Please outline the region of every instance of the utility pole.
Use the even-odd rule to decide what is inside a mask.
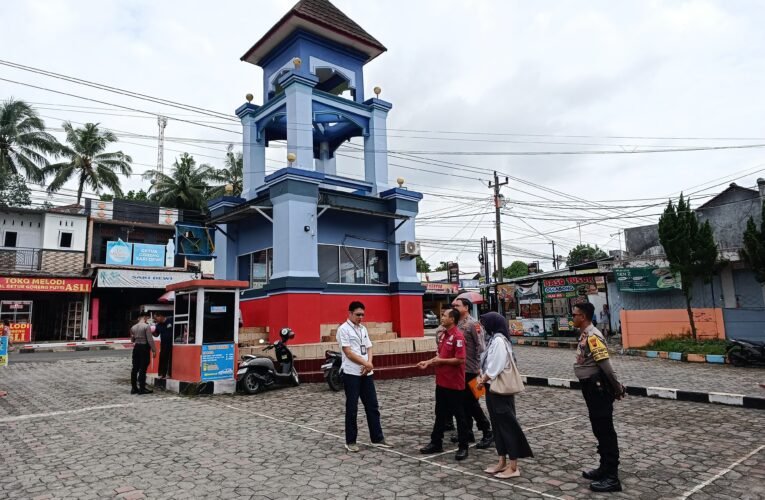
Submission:
[[[503,186],[508,184],[508,177],[505,177],[505,181],[501,183],[500,182],[496,171],[494,171],[494,181],[489,183],[489,187],[494,189],[495,213],[496,235],[496,249],[498,272],[497,282],[502,283],[504,279],[504,268],[502,262],[502,246],[500,212],[501,203],[500,198],[500,188]]]
[[[157,166],[156,168],[159,173],[163,173],[164,161],[164,134],[165,128],[167,124],[168,119],[163,116],[158,116],[157,121],[159,129],[158,136],[158,147]]]
[[[622,251],[621,238],[621,234],[622,230],[620,229],[614,234],[610,234],[611,237],[616,236],[618,236],[619,249],[619,253],[618,253],[620,261],[622,258]]]
[[[557,258],[555,252],[555,245],[554,241],[551,241],[552,248],[553,264],[554,269],[557,270],[558,268]]]
[[[582,245],[581,227],[581,223],[578,223],[579,237],[579,244]]]

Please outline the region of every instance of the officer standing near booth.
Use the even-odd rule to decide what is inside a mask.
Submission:
[[[573,306],[573,323],[581,332],[576,352],[577,356],[574,366],[575,375],[579,379],[583,395],[588,409],[592,430],[598,442],[597,450],[600,456],[599,468],[582,472],[582,477],[593,481],[590,485],[590,490],[598,492],[612,492],[621,491],[622,487],[618,476],[619,452],[617,436],[613,422],[613,402],[624,398],[625,388],[618,381],[610,362],[605,340],[602,333],[592,324],[594,306],[590,303],[584,303]]]
[[[131,386],[132,384],[131,394],[148,394],[154,392],[146,388],[146,372],[151,360],[151,355],[156,356],[156,349],[151,331],[150,326],[146,321],[147,317],[147,313],[140,313],[138,317],[138,321],[130,330],[131,338],[134,344],[132,355]]]
[[[172,361],[173,339],[173,326],[171,320],[170,322],[162,311],[155,314],[156,324],[156,332],[160,338],[160,352],[159,356],[158,377],[163,378],[172,377]]]

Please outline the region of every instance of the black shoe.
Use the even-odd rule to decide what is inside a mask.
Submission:
[[[491,447],[494,443],[494,439],[493,435],[490,431],[484,433],[482,438],[476,445],[476,449],[487,449]]]
[[[590,484],[590,489],[595,492],[617,492],[622,491],[622,487],[618,477],[610,476],[612,477],[606,477],[598,481],[595,481]]]
[[[151,394],[155,391],[148,389],[144,389],[146,388],[139,390],[139,394]]]
[[[420,449],[420,453],[423,454],[431,454],[436,453],[443,452],[443,448],[442,445],[439,445],[432,442],[429,443],[429,444],[424,447]]]
[[[467,458],[469,453],[468,448],[461,448],[456,452],[455,456],[455,460],[459,461],[463,460]]]
[[[136,388],[132,388],[131,390],[131,394],[138,394],[139,392],[140,391]]]
[[[588,480],[593,481],[599,481],[605,477],[605,473],[598,467],[598,468],[587,471],[582,471],[582,477]]]
[[[459,439],[457,434],[455,434],[451,436],[450,441],[455,444],[459,442]],[[475,443],[475,438],[474,434],[470,433],[468,438],[468,442],[471,443]]]

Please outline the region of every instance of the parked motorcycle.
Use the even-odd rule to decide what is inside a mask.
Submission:
[[[740,339],[730,339],[726,351],[726,355],[729,362],[735,366],[758,365],[765,365],[765,342],[759,341]]]
[[[337,392],[343,389],[342,357],[341,353],[335,351],[327,350],[325,353],[326,358],[325,362],[321,367],[323,371],[325,380],[326,380],[330,389]]]
[[[280,339],[262,349],[266,351],[274,350],[276,359],[263,355],[244,355],[238,367],[237,376],[237,386],[249,394],[256,394],[275,386],[298,386],[300,382],[298,374],[294,366],[294,356],[287,346],[288,341],[295,337],[295,333],[290,328],[282,328],[280,332]]]

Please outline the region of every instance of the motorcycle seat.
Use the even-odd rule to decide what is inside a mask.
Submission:
[[[327,355],[325,356],[341,356],[341,354],[340,352],[328,350],[325,354]]]

